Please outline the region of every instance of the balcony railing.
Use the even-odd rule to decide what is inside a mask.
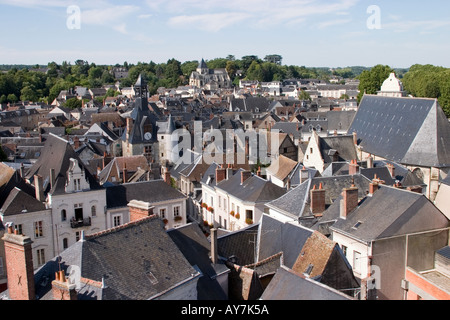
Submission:
[[[70,222],[71,228],[79,228],[84,227],[91,226],[91,219],[89,216],[88,218],[82,219],[76,220],[78,219],[72,218]]]

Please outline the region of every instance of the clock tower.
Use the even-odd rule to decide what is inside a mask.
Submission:
[[[151,162],[159,162],[159,148],[157,138],[157,134],[158,128],[157,123],[158,119],[155,113],[149,109],[148,98],[149,95],[147,83],[141,73],[138,78],[135,85],[136,97],[133,110],[127,119],[127,128],[122,138],[123,144],[123,156],[143,155]]]

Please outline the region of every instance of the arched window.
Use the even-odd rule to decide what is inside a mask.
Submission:
[[[67,219],[67,212],[64,208],[61,212],[61,221],[66,221]]]
[[[95,205],[91,207],[91,216],[94,217],[96,216],[96,206]]]

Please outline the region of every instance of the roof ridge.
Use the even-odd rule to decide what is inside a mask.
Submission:
[[[85,240],[88,240],[96,238],[104,235],[111,234],[115,232],[139,225],[148,221],[153,220],[159,219],[159,217],[155,214],[150,216],[134,221],[118,226],[101,231],[90,235],[85,235]]]

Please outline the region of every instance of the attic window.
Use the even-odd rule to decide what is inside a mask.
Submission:
[[[357,229],[362,223],[363,222],[359,221],[353,226],[353,229]]]

